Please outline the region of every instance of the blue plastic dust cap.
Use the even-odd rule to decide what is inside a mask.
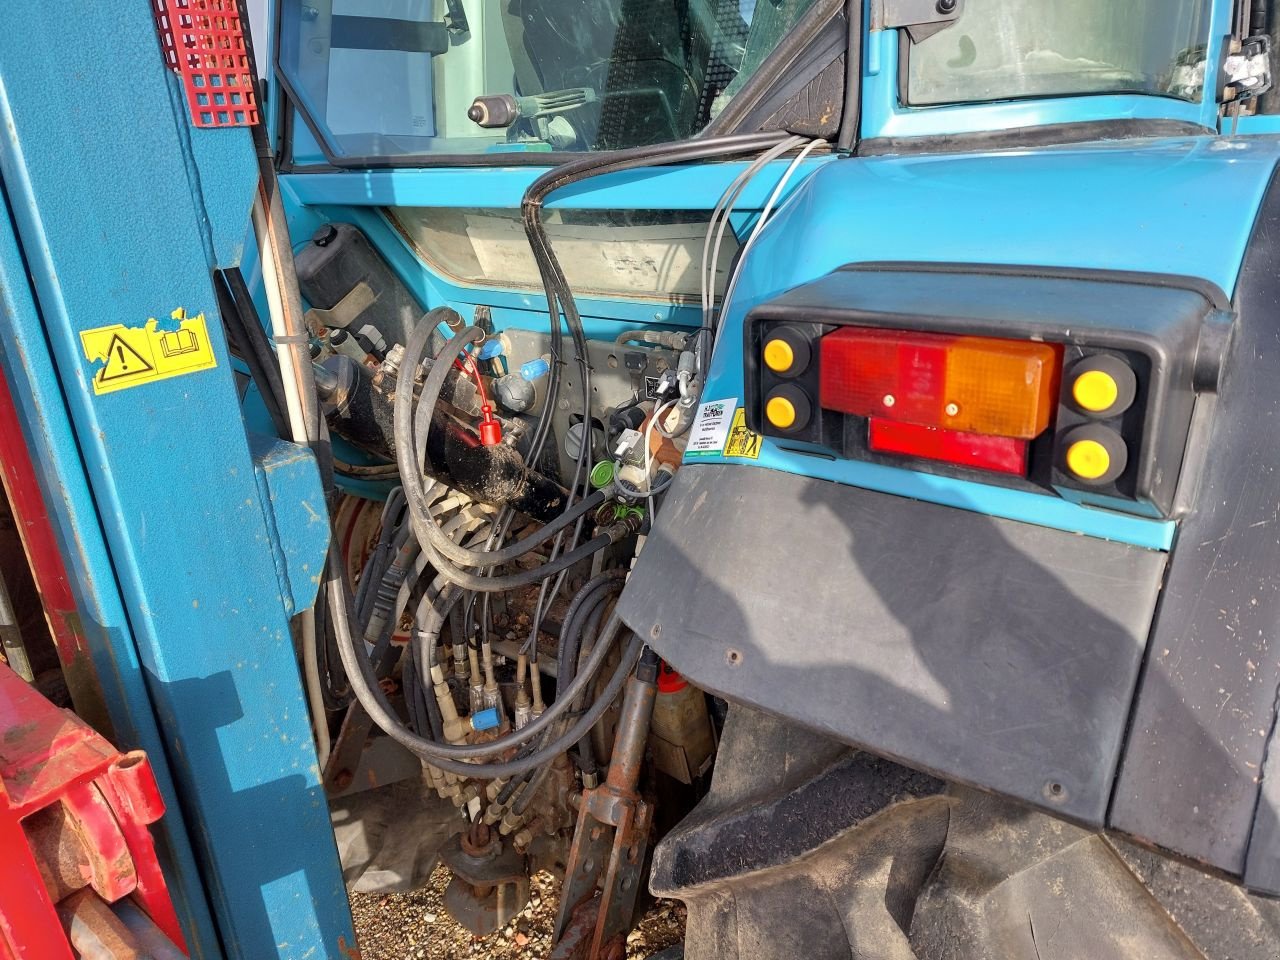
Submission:
[[[503,346],[500,340],[490,336],[480,347],[476,352],[477,358],[481,360],[488,360],[503,354]]]
[[[473,713],[471,720],[471,724],[474,730],[481,731],[493,729],[499,726],[500,722],[500,717],[497,708],[489,708]]]
[[[549,364],[543,357],[525,362],[520,368],[520,376],[527,381],[533,381],[548,373],[550,368]]]

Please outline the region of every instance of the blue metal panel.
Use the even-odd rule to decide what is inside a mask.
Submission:
[[[705,399],[742,398],[742,320],[751,306],[848,263],[873,260],[966,261],[1174,273],[1204,278],[1231,292],[1259,204],[1280,155],[1280,140],[1258,138],[1229,140],[1207,137],[1127,145],[1105,144],[1024,152],[847,160],[826,166],[810,177],[779,212],[748,257],[734,301],[727,306],[724,332],[712,361]],[[1041,496],[854,461],[834,461],[784,451],[767,439],[759,460],[742,462],[808,475],[1158,549],[1170,546],[1174,524],[1125,516]]]
[[[1008,130],[1022,127],[1117,119],[1161,119],[1197,123],[1209,129],[1218,129],[1218,116],[1215,85],[1208,83],[1203,101],[1194,103],[1167,97],[1144,95],[1097,95],[1037,98],[955,106],[909,107],[900,103],[899,78],[899,30],[877,30],[866,33],[862,99],[861,135],[865,138],[926,136]],[[1219,38],[1230,34],[1233,0],[1214,0],[1208,37]],[[1218,76],[1223,44],[1210,39],[1205,76]]]
[[[299,203],[355,206],[468,207],[518,209],[526,187],[549,168],[543,167],[485,167],[404,169],[330,173],[299,173],[281,177]],[[738,161],[632,170],[597,177],[557,190],[546,204],[548,208],[710,210],[727,187],[749,163]],[[761,209],[789,161],[776,161],[745,188],[738,204],[740,209]],[[834,160],[830,157],[806,158],[784,193],[788,196],[804,174]]]
[[[11,5],[0,41],[0,167],[53,367],[17,346],[39,341],[30,312],[0,317],[0,334],[11,366],[24,368],[15,388],[39,378],[23,409],[41,408],[61,389],[91,488],[64,493],[96,506],[179,798],[200,857],[223,946],[235,958],[334,956],[341,938],[352,941],[349,913],[320,782],[273,551],[262,549],[274,532],[260,500],[255,464],[244,432],[209,275],[211,261],[234,255],[230,217],[243,206],[257,174],[245,130],[187,131],[187,116],[174,110],[174,79],[163,67],[147,4],[110,8],[81,1],[53,16],[39,4]],[[178,307],[207,314],[216,368],[94,396],[78,333],[110,324],[139,325]],[[116,663],[128,663],[127,634],[104,635]],[[219,202],[203,204],[195,190],[205,182],[218,183]],[[58,436],[58,457],[71,457],[70,437]]]
[[[67,669],[76,673],[73,689],[91,675],[101,693],[108,716],[110,737],[120,748],[146,750],[169,814],[156,826],[159,853],[176,910],[194,959],[220,960],[221,956],[187,828],[179,808],[163,739],[153,714],[133,636],[116,585],[107,548],[43,331],[6,203],[0,205],[0,354],[0,370],[10,387],[39,479],[77,603],[87,647]]]
[[[255,471],[261,507],[268,526],[262,547],[273,554],[284,610],[290,614],[309,609],[315,602],[323,571],[330,535],[329,517],[314,457],[309,450],[292,443],[258,434],[249,434],[248,440]]]

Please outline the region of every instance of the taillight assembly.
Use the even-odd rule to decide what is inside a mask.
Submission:
[[[1049,427],[1056,407],[1062,346],[1044,343],[849,326],[822,335],[818,340],[818,408],[866,419],[870,451],[940,461],[968,468],[1021,476],[1027,472],[1027,445]],[[813,350],[794,327],[770,329],[762,346],[763,365],[779,376],[799,376],[807,366]],[[770,425],[780,431],[803,430],[811,420],[813,403],[795,382],[782,383],[765,398],[764,415]]]
[[[747,425],[790,451],[886,464],[1060,495],[1080,502],[1152,516],[1171,515],[1197,396],[1216,390],[1233,318],[1225,294],[1200,281],[1173,277],[982,265],[881,263],[849,265],[752,308],[745,326]]]

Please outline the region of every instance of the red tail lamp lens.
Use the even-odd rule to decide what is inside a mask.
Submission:
[[[820,405],[825,409],[866,417],[973,434],[1031,440],[1048,428],[1056,402],[1061,346],[1027,341],[844,327],[821,338]]]
[[[1020,476],[1026,474],[1028,440],[954,431],[903,423],[872,417],[869,421],[869,447],[872,451],[937,460],[978,469]]]

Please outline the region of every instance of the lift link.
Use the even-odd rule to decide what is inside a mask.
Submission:
[[[637,792],[657,691],[658,656],[646,648],[633,676],[627,681],[608,773],[603,784],[583,792],[577,825],[566,868],[563,891],[555,928],[556,943],[550,960],[611,960],[624,956],[626,932],[630,927],[650,835],[652,805]]]

